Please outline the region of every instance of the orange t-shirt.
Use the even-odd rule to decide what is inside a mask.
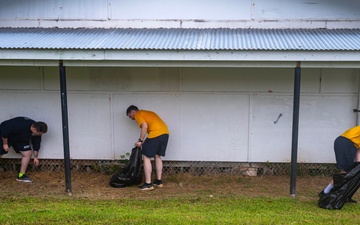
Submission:
[[[139,126],[145,122],[147,123],[148,127],[147,134],[148,132],[148,138],[154,138],[164,134],[169,134],[169,132],[167,126],[163,120],[155,113],[151,111],[142,110],[138,110],[135,115],[135,119]]]
[[[342,134],[341,135],[341,136],[346,138],[350,140],[354,143],[355,147],[359,149],[360,147],[360,126],[356,126],[356,127],[351,128],[346,131]]]

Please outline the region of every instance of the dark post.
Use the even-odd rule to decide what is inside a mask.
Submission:
[[[66,79],[66,75],[65,68],[62,61],[59,62],[60,78],[60,82],[61,100],[62,116],[63,134],[64,156],[65,169],[66,191],[70,195],[72,194],[71,183],[70,161],[69,140],[68,121],[67,100]]]
[[[292,141],[291,162],[291,166],[290,187],[290,197],[291,197],[295,198],[296,194],[296,187],[297,165],[297,161],[298,141],[298,137],[299,119],[300,97],[301,70],[300,63],[300,62],[297,62],[296,69],[295,67],[294,84],[294,89],[293,110],[293,118],[292,137]]]

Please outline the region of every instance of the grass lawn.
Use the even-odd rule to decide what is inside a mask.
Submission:
[[[131,187],[118,189],[109,187],[108,182],[111,177],[100,174],[73,174],[73,196],[66,194],[62,174],[35,173],[30,175],[34,179],[33,183],[27,184],[16,182],[12,175],[8,173],[1,173],[1,178],[0,208],[1,206],[0,224],[358,224],[360,220],[360,204],[347,204],[340,210],[326,210],[318,207],[316,193],[329,181],[328,177],[298,177],[297,198],[289,198],[289,177],[263,177],[215,176],[194,177],[185,175],[165,177],[165,187],[156,189],[152,191],[140,191],[135,187]],[[359,201],[359,192],[353,198]]]

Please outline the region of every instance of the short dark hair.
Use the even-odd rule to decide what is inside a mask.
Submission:
[[[47,124],[41,121],[37,121],[39,122],[35,122],[33,125],[33,126],[37,131],[38,132],[46,133],[48,129]]]
[[[137,106],[133,105],[132,105],[128,107],[126,111],[126,115],[127,115],[133,110],[138,111],[139,110]]]

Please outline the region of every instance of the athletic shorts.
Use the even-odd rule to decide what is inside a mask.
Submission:
[[[165,156],[169,135],[168,134],[164,134],[154,138],[147,138],[144,142],[142,146],[142,154],[149,158],[151,158],[155,156],[156,155]]]
[[[335,140],[334,144],[334,148],[336,159],[337,165],[337,169],[342,170],[346,170],[344,171],[349,172],[352,168],[354,164],[355,156],[356,158],[357,149],[352,141],[344,137],[340,136]]]
[[[14,149],[16,153],[20,153],[22,151],[27,151],[31,150],[31,147],[29,142],[10,142],[8,143],[9,147],[13,147],[13,149]],[[1,138],[0,140],[0,145],[1,143],[0,151],[0,155],[3,155],[9,153],[7,152],[3,149],[3,144]]]

